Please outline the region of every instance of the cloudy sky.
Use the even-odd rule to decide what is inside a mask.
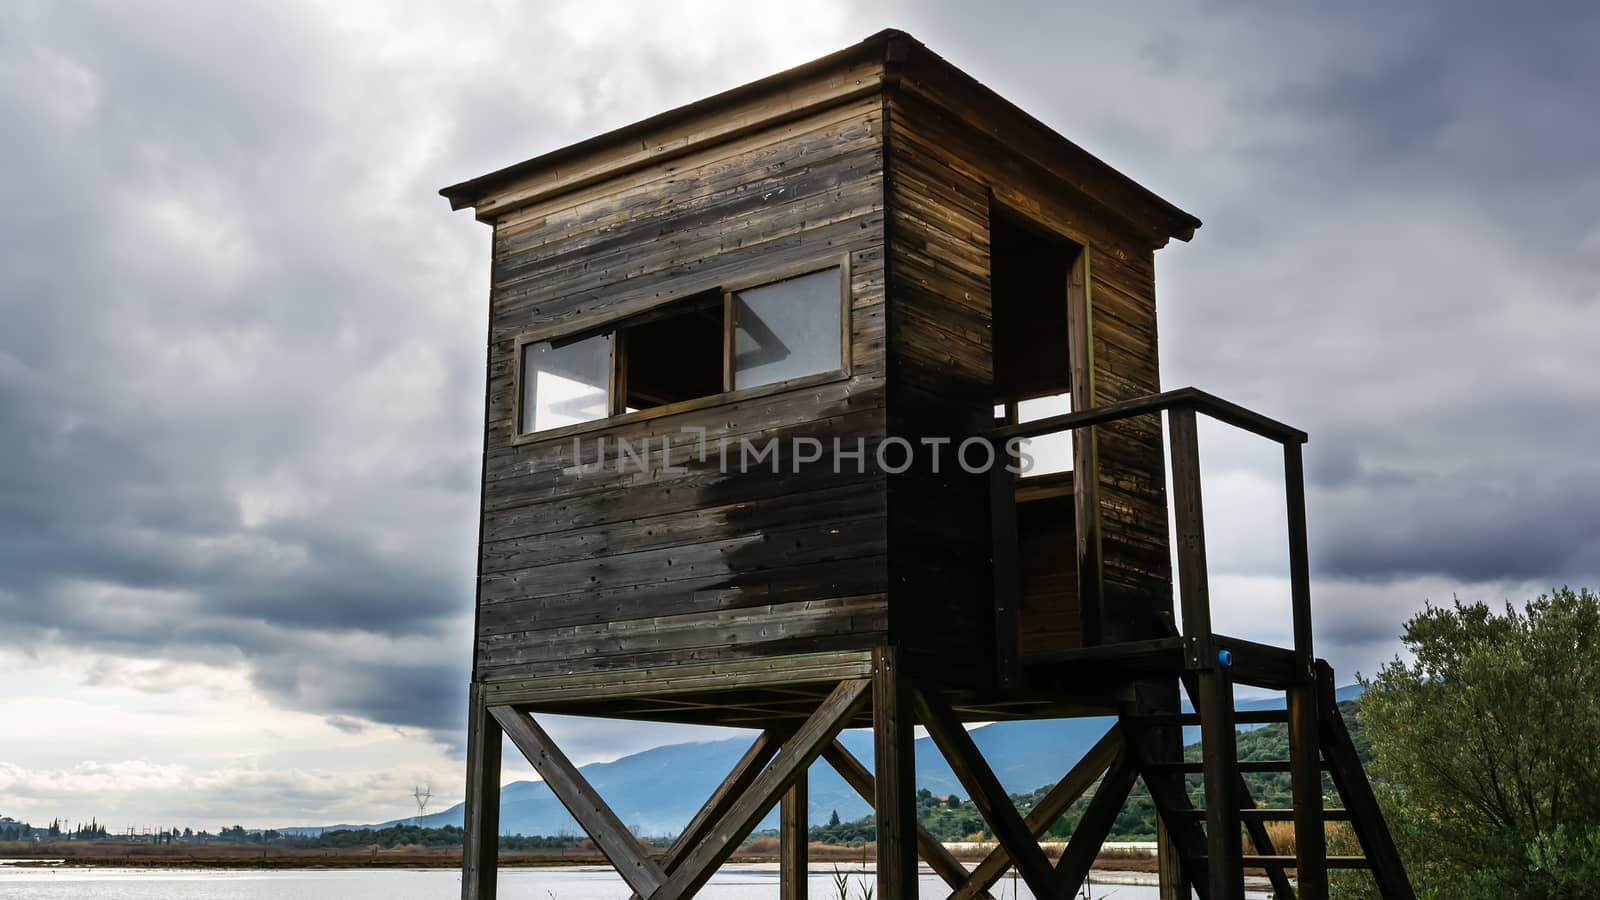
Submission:
[[[1346,676],[1394,654],[1398,626],[1427,600],[1524,598],[1554,583],[1600,584],[1600,126],[1600,16],[1590,7],[1443,4],[1018,5],[793,3],[440,2],[18,3],[0,8],[0,726],[0,815],[202,827],[368,821],[406,815],[412,784],[428,780],[446,803],[459,798],[475,535],[488,231],[435,196],[437,188],[828,52],[888,25],[903,28],[1065,134],[1205,220],[1195,240],[1158,255],[1164,383],[1199,385],[1310,430],[1311,520],[1320,648]],[[1203,431],[1218,628],[1269,639],[1286,637],[1281,485],[1270,448]],[[609,758],[694,731],[561,721],[556,729],[581,761]]]

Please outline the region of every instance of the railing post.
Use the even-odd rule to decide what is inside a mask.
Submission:
[[[1209,900],[1244,900],[1236,738],[1230,670],[1220,660],[1213,638],[1203,518],[1196,412],[1193,406],[1181,405],[1169,410],[1172,487],[1183,632],[1188,644],[1189,667],[1195,670],[1197,685],[1195,706],[1201,722],[1203,771],[1205,786]]]
[[[1302,444],[1290,441],[1283,444],[1293,638],[1297,669],[1302,676],[1310,676],[1314,657],[1309,576],[1307,521]]]
[[[1200,639],[1209,645],[1212,632],[1202,505],[1196,415],[1192,406],[1174,406],[1169,412],[1169,435],[1173,484],[1172,497],[1181,606],[1184,636]]]
[[[1302,444],[1287,440],[1283,445],[1292,620],[1296,681],[1287,693],[1288,721],[1298,889],[1301,900],[1327,900],[1329,890],[1326,861],[1319,726],[1318,691],[1315,679],[1309,575],[1307,524]]]

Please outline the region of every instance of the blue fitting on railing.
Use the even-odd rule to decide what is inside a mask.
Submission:
[[[1217,653],[1217,659],[1219,664],[1224,668],[1233,666],[1233,656],[1230,650],[1226,649],[1219,649]]]

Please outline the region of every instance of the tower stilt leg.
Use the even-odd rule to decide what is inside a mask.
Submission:
[[[780,900],[807,900],[808,850],[807,776],[803,774],[783,797],[780,808]]]
[[[877,896],[883,898],[914,898],[918,897],[917,868],[914,732],[915,722],[909,684],[900,672],[895,651],[891,648],[875,652],[873,683],[873,719],[874,725],[877,852]]]
[[[488,712],[481,683],[474,683],[470,690],[467,754],[467,778],[465,799],[462,886],[462,900],[494,900],[497,894],[497,868],[499,821],[502,735],[501,727]]]

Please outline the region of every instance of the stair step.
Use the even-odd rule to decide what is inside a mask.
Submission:
[[[1241,819],[1251,819],[1277,821],[1293,821],[1295,810],[1286,808],[1252,808],[1239,810]],[[1352,818],[1348,809],[1324,808],[1322,816],[1323,821],[1348,821]],[[1202,808],[1191,808],[1179,811],[1179,815],[1203,820],[1206,816],[1206,810]]]
[[[1289,760],[1251,760],[1237,762],[1237,770],[1241,773],[1265,773],[1290,771],[1291,764]],[[1157,773],[1166,772],[1201,773],[1205,769],[1202,762],[1153,762],[1145,764],[1143,768]],[[1326,762],[1319,759],[1319,767],[1325,770],[1327,766]]]
[[[1150,714],[1124,716],[1123,719],[1139,725],[1162,726],[1193,726],[1201,724],[1200,716],[1196,713],[1158,713]],[[1235,712],[1235,723],[1241,725],[1274,724],[1287,723],[1287,710],[1241,710]]]

